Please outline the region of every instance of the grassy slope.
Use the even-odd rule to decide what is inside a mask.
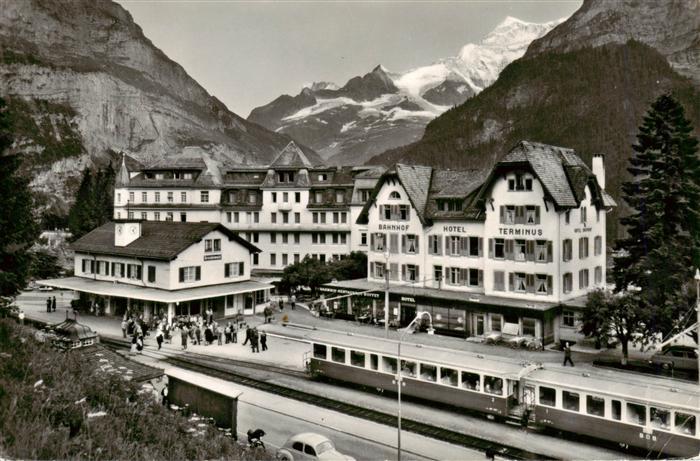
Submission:
[[[700,97],[691,82],[675,73],[660,54],[648,47],[635,42],[624,45],[612,45],[560,54],[549,53],[511,63],[493,85],[462,105],[447,112],[430,123],[422,140],[406,147],[388,151],[374,158],[369,162],[390,164],[398,161],[447,167],[489,168],[519,140],[524,139],[575,148],[588,164],[593,153],[606,153],[607,188],[617,200],[620,195],[620,184],[626,177],[627,163],[639,124],[650,103],[663,92],[673,91],[685,106],[687,115],[700,129]],[[608,236],[617,236],[617,209],[608,220]]]

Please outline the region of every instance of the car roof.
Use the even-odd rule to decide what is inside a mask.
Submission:
[[[300,441],[306,444],[315,446],[322,442],[329,441],[328,437],[315,433],[308,432],[304,433],[300,433],[295,435],[290,438],[291,441]]]

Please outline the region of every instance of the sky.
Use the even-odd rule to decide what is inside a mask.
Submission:
[[[116,0],[129,11],[151,41],[179,64],[210,93],[225,103],[232,111],[245,118],[253,108],[268,103],[282,94],[297,95],[304,85],[316,81],[331,81],[341,86],[352,77],[365,74],[380,64],[392,71],[398,72],[429,64],[441,58],[456,55],[464,44],[479,41],[508,15],[529,22],[545,22],[569,16],[581,6],[581,0],[518,1],[409,1],[403,0],[371,1],[358,0],[338,1],[308,0],[304,1],[150,0]]]

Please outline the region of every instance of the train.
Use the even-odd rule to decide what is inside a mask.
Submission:
[[[503,420],[526,416],[528,425],[580,435],[646,451],[649,455],[658,454],[675,457],[689,458],[700,456],[700,390],[696,384],[597,368],[549,368],[545,365],[515,359],[412,344],[402,346],[401,364],[398,357],[396,342],[358,335],[345,335],[328,331],[315,330],[304,334],[304,340],[311,343],[311,350],[304,361],[310,374],[367,387],[395,392],[399,365],[403,381],[402,394],[467,410]]]

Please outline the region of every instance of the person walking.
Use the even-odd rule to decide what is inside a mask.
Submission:
[[[185,350],[187,349],[188,333],[189,333],[186,325],[184,323],[180,325],[181,341],[182,349]]]
[[[232,343],[237,343],[237,337],[238,331],[237,327],[235,323],[234,322],[231,326],[231,339]]]
[[[244,347],[250,340],[252,343],[252,339],[251,328],[249,327],[246,328],[246,333],[245,340],[242,344]]]
[[[56,303],[56,298],[54,295],[51,302],[51,308],[53,312],[56,312],[57,302]]]
[[[231,322],[229,321],[224,329],[225,340],[225,344],[229,344],[231,341]]]
[[[127,333],[128,323],[125,317],[124,317],[121,322],[121,327],[123,334],[123,338],[126,339],[127,337]]]
[[[568,342],[566,342],[564,350],[565,356],[563,364],[565,367],[568,361],[570,363],[573,368],[574,364],[571,357],[571,350],[570,346]]]
[[[218,345],[221,346],[223,342],[224,335],[223,328],[222,328],[217,324],[219,323],[214,322],[214,327],[218,341]]]
[[[279,310],[282,311],[284,308],[284,304],[283,297],[280,297],[278,301],[279,306]]]
[[[252,329],[251,334],[251,348],[253,353],[259,353],[259,338],[258,333],[256,329]]]
[[[159,323],[156,330],[156,338],[158,346],[158,350],[160,350],[164,339],[164,336],[163,327],[162,323]]]
[[[292,294],[290,299],[291,309],[294,310],[295,310],[296,296],[293,294]]]
[[[52,312],[52,304],[51,297],[48,297],[46,301],[46,308],[48,313]]]
[[[262,351],[266,351],[268,349],[267,346],[267,336],[265,331],[263,329],[260,334],[260,343],[262,347]]]
[[[197,345],[201,345],[202,339],[202,334],[203,324],[202,324],[198,321],[193,327],[195,330],[196,341]]]

